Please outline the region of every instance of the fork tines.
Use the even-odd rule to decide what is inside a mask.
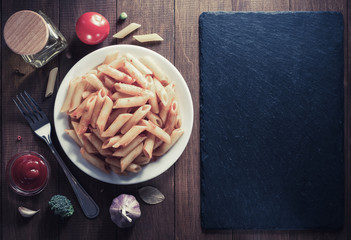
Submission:
[[[45,118],[47,118],[46,117],[42,110],[32,97],[25,91],[23,91],[17,95],[13,98],[12,99],[24,117],[30,125],[31,125]]]

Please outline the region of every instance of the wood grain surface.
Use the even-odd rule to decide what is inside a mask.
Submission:
[[[152,0],[137,1],[117,0],[59,0],[55,1],[43,0],[28,1],[24,0],[2,0],[0,16],[2,21],[1,32],[7,19],[14,13],[20,10],[42,10],[59,28],[69,43],[68,48],[57,57],[42,68],[36,69],[25,63],[21,57],[13,52],[1,41],[1,116],[1,182],[0,239],[132,239],[227,240],[231,239],[248,240],[269,240],[346,239],[351,238],[351,214],[350,210],[351,184],[350,170],[351,165],[349,139],[351,135],[349,124],[351,120],[349,108],[351,93],[348,87],[348,77],[351,73],[350,26],[351,1],[345,0],[172,0],[168,1]],[[345,227],[338,231],[296,231],[232,230],[202,231],[200,223],[200,209],[199,86],[199,54],[198,25],[199,15],[205,11],[323,11],[341,11],[344,15],[345,31],[345,169],[346,176],[345,193]],[[84,217],[73,192],[64,175],[45,143],[35,136],[10,99],[21,91],[26,90],[36,99],[52,121],[53,117],[53,107],[57,90],[64,76],[77,61],[87,54],[99,48],[114,44],[134,44],[149,48],[161,54],[175,65],[183,76],[189,87],[194,105],[194,123],[192,135],[186,149],[175,165],[158,177],[145,183],[128,186],[118,186],[101,182],[88,176],[72,164],[61,148],[53,131],[53,141],[69,168],[81,184],[100,206],[101,213],[95,220],[89,220]],[[21,197],[12,192],[6,183],[5,174],[6,164],[12,155],[25,150],[34,150],[44,155],[51,164],[52,174],[47,188],[36,197]],[[138,196],[137,189],[148,184],[157,187],[167,198],[160,204],[152,206],[140,201],[142,217],[131,229],[119,229],[112,223],[108,210],[113,198],[122,193],[127,193]],[[109,20],[111,28],[110,36],[102,43],[94,46],[89,46],[80,42],[75,33],[75,22],[81,14],[90,11],[99,12]],[[143,25],[135,33],[143,34],[156,32],[165,39],[162,43],[143,44],[135,42],[130,35],[120,41],[112,38],[112,34],[118,31],[131,22],[135,22]],[[70,198],[75,208],[75,214],[69,219],[64,221],[53,215],[48,206],[48,201],[53,194],[63,194]],[[54,95],[48,98],[44,97],[49,71],[57,65],[59,72]],[[25,219],[18,214],[17,209],[20,205],[34,209],[41,209],[39,214],[30,219]],[[119,21],[118,17],[121,12],[125,12],[129,15],[126,21]],[[22,141],[17,141],[17,136],[22,136]]]

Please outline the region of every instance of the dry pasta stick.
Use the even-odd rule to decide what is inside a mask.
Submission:
[[[140,155],[135,159],[134,159],[133,163],[140,165],[145,165],[149,163],[151,159],[146,157],[147,156],[145,156],[141,154],[142,155]]]
[[[120,98],[116,100],[113,106],[113,108],[127,108],[140,106],[144,105],[147,101],[149,97],[147,96],[138,96],[136,97]]]
[[[151,111],[154,113],[158,114],[159,112],[159,107],[157,99],[155,87],[154,82],[152,76],[147,76],[146,78],[149,83],[149,90],[153,92],[154,96],[150,97],[148,101],[151,106]]]
[[[80,104],[81,103],[82,95],[85,89],[86,84],[87,83],[83,80],[76,85],[75,90],[72,97],[70,105],[69,112],[71,112],[77,108]]]
[[[111,67],[112,66],[104,65],[100,65],[98,68],[98,70],[109,76],[114,79],[122,82],[130,84],[134,82],[136,80],[134,80],[128,75],[116,69]]]
[[[77,134],[77,131],[79,123],[74,121],[71,121],[71,124],[77,136],[82,143],[84,148],[85,148],[87,152],[92,153],[96,153],[98,152],[95,148],[90,142],[90,141],[87,140],[85,136],[81,134]]]
[[[121,166],[121,170],[123,173],[125,169],[132,163],[134,159],[142,153],[143,147],[143,143],[140,143],[139,145],[128,154],[125,157],[121,158],[120,162]]]
[[[164,142],[171,144],[171,139],[169,134],[168,134],[162,129],[150,121],[143,120],[139,122],[142,126],[146,126],[146,131],[150,132],[151,133],[160,139]]]
[[[144,76],[147,75],[152,75],[152,71],[139,61],[139,59],[135,57],[131,54],[130,53],[126,53],[125,55],[126,59],[136,67]]]
[[[150,111],[146,114],[146,118],[148,119],[156,125],[160,127],[164,126],[163,125],[161,118],[156,114]]]
[[[72,129],[67,129],[63,130],[77,143],[80,147],[83,147],[83,143],[82,142],[78,137],[78,136],[74,130]]]
[[[171,107],[168,114],[167,121],[164,127],[164,130],[169,134],[171,134],[174,128],[177,120],[178,112],[178,105],[177,101],[174,100],[171,105]]]
[[[104,160],[111,166],[117,167],[117,168],[121,169],[121,165],[120,160],[119,158],[109,157],[108,157]],[[137,164],[133,163],[131,163],[126,169],[126,171],[135,173],[140,172],[141,168],[141,166]]]
[[[121,30],[112,36],[115,38],[119,38],[119,39],[123,38],[140,27],[141,25],[136,23],[132,23],[130,24],[126,27]]]
[[[155,141],[155,135],[154,135],[150,133],[148,133],[147,137],[144,142],[143,148],[143,152],[146,157],[150,159],[152,158],[153,149]]]
[[[160,111],[159,116],[161,119],[163,123],[165,123],[168,115],[169,110],[171,106],[171,104],[175,96],[175,84],[173,83],[171,83],[165,87],[166,92],[168,96],[169,100],[167,104],[168,105],[161,105],[161,107]]]
[[[46,97],[48,97],[52,95],[53,93],[56,80],[58,69],[57,67],[56,67],[52,69],[49,74],[47,85],[45,96]]]
[[[142,132],[146,129],[146,126],[133,126],[127,133],[123,135],[119,141],[115,144],[113,146],[114,148],[118,148],[120,146],[124,147],[126,146]]]
[[[100,89],[97,95],[97,99],[96,102],[92,116],[90,125],[94,128],[96,128],[96,123],[100,113],[103,105],[106,98],[106,95],[104,90]]]
[[[104,141],[103,145],[102,146],[103,149],[106,149],[111,147],[115,144],[120,140],[122,136],[121,135],[118,135],[111,137]]]
[[[112,151],[108,149],[103,149],[102,146],[103,142],[93,133],[85,133],[84,135],[92,144],[102,156],[110,156],[112,155]]]
[[[86,77],[86,81],[97,90],[103,89],[106,92],[104,93],[108,93],[108,89],[104,86],[102,82],[96,75],[92,74],[88,74]]]
[[[112,62],[119,56],[119,52],[116,51],[116,52],[109,54],[106,56],[104,61],[103,64],[110,64]]]
[[[145,78],[140,71],[136,68],[130,62],[126,61],[123,64],[123,68],[131,77],[135,79],[138,84],[145,89],[149,88],[148,87],[148,83]]]
[[[113,103],[111,99],[108,97],[106,97],[103,105],[100,112],[96,122],[96,125],[100,132],[103,132],[105,129],[106,124],[109,116],[112,110]]]
[[[166,106],[168,101],[169,101],[167,93],[165,89],[158,79],[154,78],[155,91],[157,95],[161,101],[161,103],[165,106]]]
[[[137,146],[146,139],[146,135],[139,135],[131,142],[125,147],[116,149],[112,155],[118,157],[123,157],[127,155],[129,153]]]
[[[126,113],[125,113],[117,116],[117,117],[105,131],[101,133],[101,136],[104,137],[110,137],[116,135],[116,134],[121,128],[132,116],[132,114]]]
[[[77,85],[81,80],[81,77],[75,77],[75,78],[71,80],[69,84],[67,93],[63,104],[60,111],[63,112],[67,112],[70,108],[72,98],[75,91],[75,89]]]
[[[171,143],[164,143],[153,152],[153,155],[156,156],[160,156],[166,153],[178,140],[182,135],[184,132],[184,130],[182,129],[176,129],[172,132],[171,137]]]
[[[134,39],[142,43],[146,42],[163,41],[163,38],[156,33],[151,33],[153,34],[136,35],[133,36]]]
[[[81,147],[80,152],[84,159],[86,159],[89,163],[93,164],[93,165],[106,173],[109,173],[109,171],[104,161],[96,156],[92,154],[89,154],[83,147],[82,149]]]
[[[155,96],[153,92],[149,90],[133,85],[121,83],[116,83],[115,82],[114,87],[118,92],[123,93],[130,95],[137,96],[147,95],[151,97],[153,97]]]
[[[146,104],[138,108],[134,113],[127,123],[124,124],[121,130],[120,130],[122,134],[124,134],[128,131],[134,126],[142,119],[144,118],[146,114],[150,111],[151,107],[151,106]]]
[[[167,85],[169,82],[167,75],[162,71],[161,67],[157,64],[156,64],[152,58],[153,57],[148,56],[144,56],[139,59],[139,60],[147,67],[152,71],[154,76],[164,85]]]
[[[77,131],[77,134],[81,134],[85,133],[91,120],[91,118],[96,101],[96,96],[91,97],[93,98],[88,98],[90,99],[86,102],[85,109],[80,120]]]

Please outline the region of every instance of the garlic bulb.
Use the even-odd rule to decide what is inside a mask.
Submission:
[[[134,196],[126,194],[122,194],[120,195],[114,199],[110,207],[110,211],[111,219],[118,227],[123,228],[129,227],[133,225],[136,220],[140,218],[141,214],[139,202],[136,200]]]
[[[40,209],[35,211],[36,210],[33,210],[26,208],[22,206],[21,206],[17,208],[19,209],[18,210],[20,214],[24,217],[31,217],[36,214],[36,213],[40,211]]]

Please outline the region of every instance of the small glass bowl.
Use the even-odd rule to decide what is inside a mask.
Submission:
[[[6,166],[6,179],[10,187],[18,194],[24,196],[33,196],[40,193],[47,185],[50,177],[51,171],[50,166],[48,162],[43,156],[36,152],[32,151],[24,151],[13,156],[9,161]],[[24,172],[20,173],[16,172],[14,168],[18,167],[17,171],[24,170],[24,165],[20,165],[22,161],[31,161],[30,157],[34,161],[40,161],[41,166],[46,170],[46,176],[39,176],[32,179],[24,177]],[[19,181],[18,174],[22,177]],[[14,175],[17,175],[17,182],[14,178],[16,178]],[[31,182],[35,186],[30,187]],[[35,180],[39,182],[34,184]],[[29,171],[35,171],[34,169]]]

